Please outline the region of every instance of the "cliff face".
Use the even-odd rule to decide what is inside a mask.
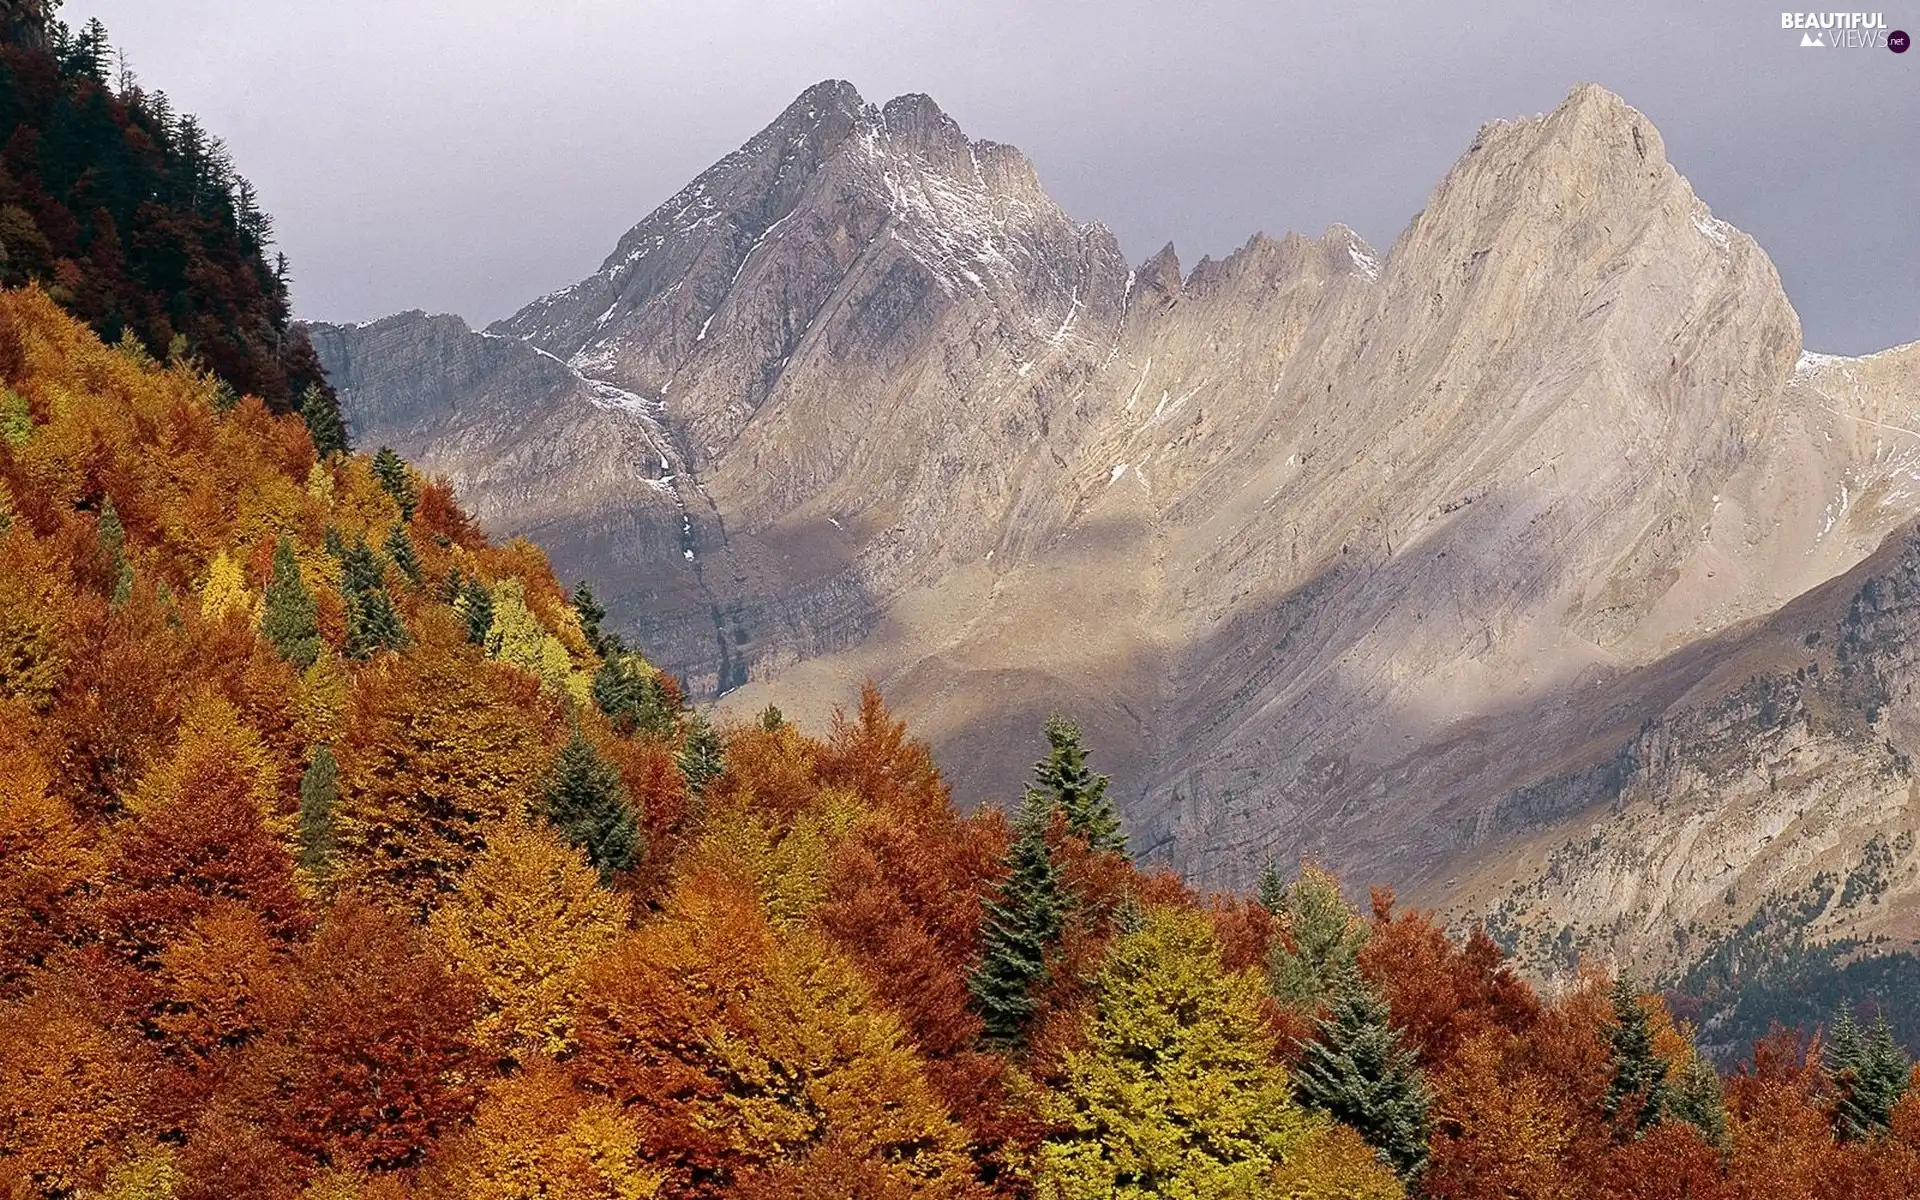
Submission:
[[[1236,254],[1183,271],[1172,246],[1130,271],[1106,230],[1067,219],[1016,150],[968,138],[924,96],[872,106],[841,84],[822,84],[627,234],[599,272],[480,334],[418,314],[315,333],[362,442],[386,441],[457,480],[491,528],[539,532],[564,574],[587,575],[653,654],[725,707],[780,706],[817,720],[871,675],[933,741],[964,798],[1011,793],[1046,712],[1074,712],[1126,801],[1135,845],[1211,882],[1244,882],[1263,857],[1315,852],[1356,879],[1453,879],[1496,847],[1614,803],[1642,724],[1681,712],[1741,630],[1855,566],[1912,515],[1920,349],[1854,361],[1803,355],[1796,318],[1763,251],[1695,198],[1646,119],[1605,90],[1583,85],[1550,115],[1487,125],[1387,255],[1337,225],[1318,238],[1255,236]],[[1730,698],[1724,746],[1681,755],[1704,762],[1787,754]],[[1718,765],[1699,792],[1740,808],[1756,831],[1778,823]]]

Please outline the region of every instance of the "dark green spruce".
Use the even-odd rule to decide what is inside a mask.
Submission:
[[[1904,1094],[1911,1076],[1912,1062],[1897,1044],[1883,1013],[1864,1032],[1848,1013],[1835,1025],[1832,1049],[1827,1053],[1824,1069],[1835,1091],[1833,1118],[1836,1133],[1844,1140],[1861,1141],[1878,1135],[1890,1128],[1893,1111]]]
[[[1346,971],[1338,982],[1329,1008],[1315,1021],[1315,1032],[1291,1078],[1302,1102],[1352,1126],[1403,1179],[1411,1180],[1421,1172],[1427,1161],[1432,1096],[1418,1067],[1416,1057],[1390,1025],[1390,1007],[1353,971]]]
[[[411,520],[418,501],[417,491],[404,461],[390,447],[381,446],[373,459],[372,470],[377,480],[399,507],[403,520]]]
[[[384,564],[361,539],[342,555],[343,574],[341,589],[347,610],[346,654],[354,659],[366,659],[381,651],[401,649],[409,642],[408,635],[384,583]]]
[[[1107,776],[1094,774],[1087,766],[1087,755],[1078,726],[1060,715],[1049,716],[1043,731],[1049,748],[1047,757],[1036,763],[1029,790],[1038,792],[1065,813],[1068,831],[1082,837],[1094,850],[1125,853],[1126,841],[1117,815],[1106,793],[1110,781]]]
[[[266,589],[260,631],[286,661],[303,670],[316,661],[322,648],[315,599],[305,586],[299,564],[289,539],[283,534],[276,544],[269,581]]]
[[[643,853],[643,841],[631,802],[617,772],[603,760],[589,741],[577,727],[553,764],[544,798],[543,814],[568,842],[584,851],[590,864],[598,869],[604,882],[615,873],[630,870]]]
[[[689,727],[678,756],[678,764],[695,796],[703,795],[708,785],[725,771],[725,747],[720,735],[703,716],[696,712],[689,723]]]
[[[338,798],[338,767],[329,746],[322,744],[315,747],[310,764],[300,782],[299,836],[301,865],[315,874],[324,876],[330,866],[333,844],[332,827],[334,806]]]
[[[1013,1050],[1022,1046],[1038,1003],[1038,993],[1050,977],[1050,958],[1060,944],[1068,904],[1061,877],[1045,839],[1053,808],[1050,798],[1029,790],[1015,829],[1015,838],[1004,860],[1008,875],[984,909],[981,957],[967,981],[974,1008],[983,1023],[981,1042],[992,1049]]]
[[[1669,1064],[1655,1052],[1652,1028],[1633,981],[1624,972],[1615,979],[1611,992],[1614,1022],[1606,1033],[1611,1049],[1613,1074],[1602,1105],[1604,1114],[1635,1136],[1660,1120],[1670,1104]]]
[[[299,409],[319,457],[324,460],[333,455],[350,451],[348,434],[336,395],[331,389],[316,385],[309,385],[299,398]]]

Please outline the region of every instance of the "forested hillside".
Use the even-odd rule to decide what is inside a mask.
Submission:
[[[1080,1197],[1899,1197],[1920,1191],[1920,1096],[1882,1026],[1843,1025],[1825,1045],[1780,1034],[1723,1083],[1658,1000],[1590,970],[1563,996],[1536,996],[1481,934],[1461,944],[1382,893],[1362,915],[1321,872],[1269,876],[1256,897],[1204,896],[1131,863],[1105,791],[1070,722],[1048,723],[1031,785],[1012,811],[957,812],[929,754],[868,690],[857,710],[810,734],[773,712],[718,730],[684,707],[677,685],[603,630],[592,594],[562,588],[536,547],[481,538],[448,491],[390,454],[317,453],[309,428],[182,359],[163,365],[131,343],[110,349],[32,287],[0,296],[0,1194],[15,1197],[207,1198]]]
[[[300,407],[311,388],[329,408],[334,399],[307,338],[289,327],[288,270],[284,255],[270,255],[273,228],[251,185],[237,172],[220,140],[190,114],[176,113],[164,92],[147,90],[109,43],[106,30],[96,18],[76,32],[57,20],[42,0],[10,0],[0,6],[0,205],[0,282],[13,287],[34,280],[110,343],[128,335],[157,357],[195,357],[236,392],[257,394],[278,412]]]

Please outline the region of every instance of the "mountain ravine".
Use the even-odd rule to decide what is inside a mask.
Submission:
[[[703,699],[817,720],[870,676],[931,740],[963,800],[1012,794],[1046,713],[1074,713],[1124,801],[1135,848],[1208,883],[1244,883],[1264,858],[1315,854],[1357,883],[1380,880],[1499,919],[1545,963],[1576,924],[1586,945],[1678,970],[1780,889],[1891,857],[1882,912],[1903,911],[1916,887],[1908,774],[1909,522],[1920,513],[1920,343],[1853,360],[1809,354],[1769,258],[1695,196],[1646,118],[1603,88],[1582,84],[1551,114],[1485,125],[1392,248],[1381,253],[1340,225],[1317,237],[1255,235],[1233,256],[1183,269],[1172,246],[1132,266],[1106,228],[1067,217],[1016,149],[968,137],[924,95],[873,106],[836,81],[822,84],[634,227],[596,273],[484,331],[414,312],[359,326],[310,326],[360,445],[388,444],[454,483],[491,532],[536,534],[564,576],[590,578],[622,626]]]

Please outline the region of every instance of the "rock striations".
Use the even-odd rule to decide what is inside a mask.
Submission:
[[[1824,750],[1794,749],[1763,722],[1714,718],[1777,667],[1814,711],[1841,713],[1776,654],[1791,601],[1841,586],[1920,511],[1920,346],[1856,360],[1803,354],[1798,323],[1765,252],[1696,198],[1646,118],[1603,89],[1581,85],[1551,115],[1487,125],[1387,254],[1337,225],[1318,238],[1256,236],[1230,257],[1183,270],[1171,245],[1131,271],[1109,231],[1065,216],[1015,149],[969,138],[923,95],[868,106],[847,83],[823,83],[634,228],[597,273],[481,333],[421,313],[312,332],[361,441],[386,441],[452,478],[493,531],[538,534],[564,573],[592,577],[620,620],[701,695],[819,717],[871,675],[934,741],[964,796],[1006,794],[1025,769],[1021,745],[1051,708],[1075,711],[1125,790],[1135,845],[1207,881],[1244,882],[1263,857],[1316,853],[1357,879],[1463,880],[1516,923],[1620,925],[1613,952],[1667,951],[1695,908],[1749,877],[1772,889],[1917,818],[1885,771],[1906,771],[1898,703],[1846,709]],[[1836,763],[1799,808],[1752,794],[1802,752]],[[1573,830],[1614,866],[1570,868]],[[1829,837],[1781,816],[1820,807]],[[1839,746],[1888,745],[1873,765]]]

